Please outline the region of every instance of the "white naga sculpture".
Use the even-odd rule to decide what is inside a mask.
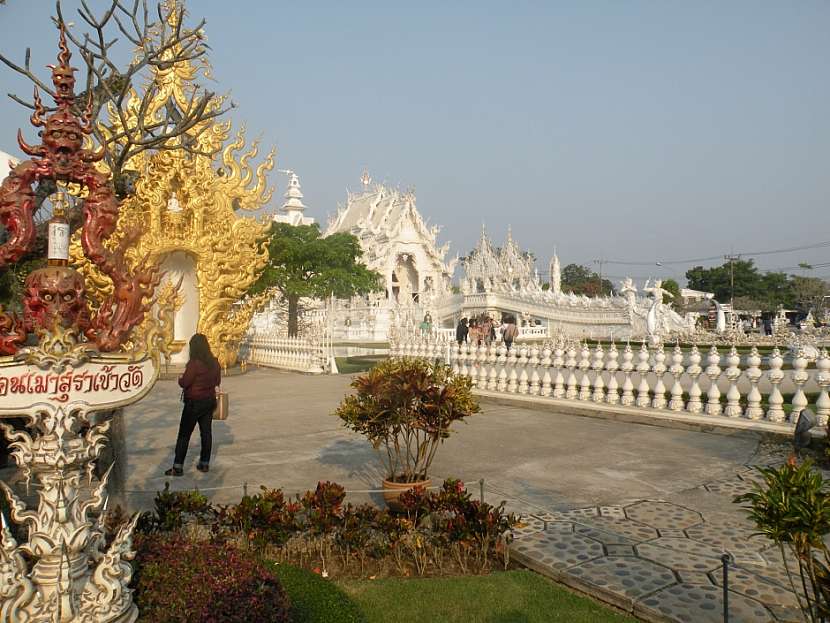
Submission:
[[[626,300],[629,307],[633,309],[636,305],[636,301],[637,289],[632,278],[626,277],[621,283],[620,293]]]

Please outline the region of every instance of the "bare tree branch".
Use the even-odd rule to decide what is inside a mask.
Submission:
[[[177,7],[170,21],[160,1],[155,3],[155,10],[151,11],[147,0],[109,0],[98,13],[92,9],[88,0],[81,0],[77,13],[86,32],[80,34],[69,26],[60,0],[56,0],[54,23],[66,29],[68,41],[76,48],[87,69],[86,90],[77,96],[78,108],[85,106],[89,96],[92,100],[93,135],[105,148],[105,158],[118,187],[118,179],[125,174],[129,161],[146,150],[183,150],[193,155],[214,156],[198,149],[198,138],[205,129],[207,121],[221,116],[234,106],[218,104],[215,93],[197,85],[187,96],[187,102],[171,103],[159,110],[161,118],[149,118],[150,107],[157,98],[160,87],[152,78],[155,71],[165,71],[179,63],[200,61],[209,49],[203,35],[204,19],[191,28],[184,25],[184,8]],[[24,65],[18,65],[0,53],[0,61],[17,73],[27,78],[45,93],[54,96],[54,90],[30,70],[30,52],[27,48]],[[131,122],[126,112],[127,104],[133,96],[135,85],[141,81],[147,84],[139,103],[137,120]],[[127,67],[120,66],[112,59],[120,41],[137,51]],[[8,94],[14,101],[30,109],[35,109],[33,102],[13,94]],[[106,122],[102,113],[110,109],[115,113],[114,122]]]

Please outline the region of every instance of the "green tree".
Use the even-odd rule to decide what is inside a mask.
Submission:
[[[662,287],[674,297],[672,300],[675,304],[679,305],[681,303],[680,296],[680,287],[676,280],[672,279],[667,279],[662,281]]]
[[[592,271],[587,267],[576,264],[568,264],[562,269],[561,278],[561,288],[563,292],[572,292],[577,295],[596,296],[613,293],[613,284],[607,279],[602,279],[600,284],[600,278],[598,274]]]
[[[792,275],[791,278],[793,299],[796,305],[800,307],[806,311],[812,309],[817,311],[823,308],[824,297],[830,294],[827,282],[815,277],[807,277]]]
[[[362,252],[356,237],[346,233],[339,233],[322,238],[318,224],[294,226],[284,223],[272,223],[268,241],[269,262],[259,279],[249,288],[249,293],[256,294],[270,288],[276,288],[288,302],[288,336],[297,336],[300,298],[304,297],[325,298],[331,295],[344,298],[380,290],[380,275],[359,262]]]
[[[698,266],[689,269],[686,274],[689,288],[714,293],[716,299],[722,302],[728,302],[732,297],[750,299],[758,302],[761,307],[768,311],[776,310],[779,305],[790,306],[792,302],[792,284],[784,273],[760,273],[752,259],[727,262],[720,266],[705,268]],[[732,286],[734,280],[734,291]]]

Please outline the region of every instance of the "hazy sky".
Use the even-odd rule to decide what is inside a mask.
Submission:
[[[239,107],[230,114],[236,124],[247,123],[249,134],[278,147],[278,166],[298,171],[311,216],[324,221],[367,166],[374,179],[416,189],[419,210],[430,222],[442,225],[441,241],[452,241],[452,252],[466,253],[477,240],[482,221],[499,243],[509,223],[519,243],[536,254],[544,268],[555,245],[563,263],[591,263],[593,259],[654,262],[796,247],[830,240],[830,3],[824,1],[634,2],[619,1],[529,2],[274,2],[190,0],[190,19],[205,17],[218,91],[229,91]],[[9,0],[0,9],[0,51],[20,60],[27,44],[33,47],[33,67],[53,61],[57,36],[48,18],[55,4],[50,0]],[[817,249],[760,257],[757,262],[769,270],[830,261],[830,245]],[[28,114],[4,97],[0,101],[0,149],[17,154],[14,136]],[[681,277],[687,267],[610,264],[603,268],[608,275]],[[30,94],[30,85],[0,65],[0,90]],[[273,174],[278,189],[272,207],[280,206],[286,178]],[[814,270],[816,276],[830,276],[830,266]]]

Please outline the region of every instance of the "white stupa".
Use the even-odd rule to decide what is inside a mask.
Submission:
[[[287,190],[284,196],[286,200],[279,212],[272,217],[275,222],[287,223],[294,226],[303,225],[309,225],[315,222],[314,218],[304,216],[304,211],[308,208],[302,203],[303,196],[298,178],[295,172],[291,170],[280,170],[284,173],[287,174],[289,178]]]

